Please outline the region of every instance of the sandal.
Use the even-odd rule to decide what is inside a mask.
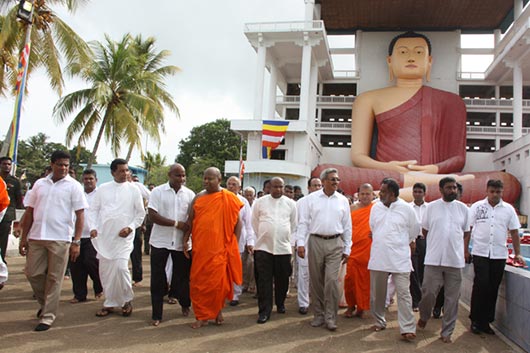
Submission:
[[[112,308],[108,308],[104,307],[94,314],[98,317],[104,317],[109,315],[109,314],[113,313],[113,309]]]
[[[352,308],[348,308],[343,314],[344,317],[347,318],[352,318],[353,316],[354,310],[356,309]]]
[[[378,326],[379,325],[374,325],[370,327],[370,331],[371,330],[375,332],[379,332],[382,331],[386,329],[386,327]]]
[[[177,304],[177,302],[178,302],[176,298],[170,297],[168,299],[168,304]]]
[[[152,326],[157,327],[160,325],[161,321],[162,320],[153,320],[152,322]]]
[[[414,340],[416,338],[416,334],[412,333],[404,333],[402,334],[401,335],[403,340],[409,341],[409,342]]]
[[[215,320],[215,324],[218,325],[222,325],[223,321],[224,323],[224,319],[222,313],[223,312],[219,312],[219,313],[216,318]]]
[[[129,300],[129,302],[126,302],[122,308],[122,316],[127,317],[131,315],[133,310],[132,304]]]
[[[197,329],[208,325],[208,321],[206,320],[197,320],[192,324],[190,325],[192,329]]]

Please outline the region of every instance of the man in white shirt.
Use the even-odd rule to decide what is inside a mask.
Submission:
[[[312,305],[314,316],[310,326],[317,327],[326,325],[327,329],[333,331],[337,329],[336,321],[339,301],[339,289],[338,278],[341,262],[346,262],[351,251],[351,241],[352,227],[349,200],[337,191],[340,180],[337,169],[329,168],[323,171],[320,176],[323,184],[323,189],[308,195],[306,206],[301,212],[297,233],[297,254],[302,258],[306,257],[305,244],[306,246],[305,235],[309,234],[307,251],[311,286],[310,285]]]
[[[270,183],[270,194],[255,201],[252,212],[252,225],[256,239],[253,247],[259,311],[257,323],[262,324],[268,321],[272,312],[273,294],[273,280],[274,282],[274,295],[277,312],[281,314],[285,313],[285,307],[284,303],[289,285],[289,278],[292,272],[291,261],[291,236],[296,227],[296,203],[291,199],[283,195],[284,183],[280,177],[273,177]]]
[[[416,336],[416,327],[412,307],[412,298],[409,290],[411,265],[411,250],[414,246],[414,242],[419,232],[419,225],[414,211],[411,205],[399,198],[399,184],[395,179],[385,178],[380,185],[379,200],[372,208],[369,222],[372,233],[372,242],[368,267],[370,271],[370,308],[376,322],[372,329],[377,332],[386,329],[385,308],[385,303],[387,291],[387,280],[390,273],[396,287],[398,308],[398,321],[402,337],[407,340],[413,340]]]
[[[81,238],[80,250],[80,254],[75,262],[71,262],[70,266],[74,298],[69,302],[73,304],[86,301],[88,292],[87,287],[87,280],[89,275],[93,283],[93,287],[96,299],[102,298],[103,290],[99,275],[99,262],[97,258],[97,253],[92,244],[90,237],[90,229],[88,223],[85,221]],[[85,169],[82,174],[82,178],[85,195],[89,205],[91,205],[96,193],[97,173],[92,169]]]
[[[412,263],[414,271],[410,275],[410,290],[412,297],[412,301],[413,311],[418,311],[419,302],[421,301],[421,287],[423,282],[424,266],[425,252],[426,246],[425,239],[421,233],[421,229],[420,228],[415,241],[415,251],[412,252]],[[409,203],[414,209],[418,223],[421,224],[422,216],[426,209],[428,203],[425,201],[426,187],[424,183],[415,183],[413,186],[413,201]]]
[[[122,316],[130,316],[132,312],[132,300],[134,296],[132,288],[131,276],[128,267],[128,261],[133,248],[134,230],[141,225],[145,216],[145,211],[140,192],[134,184],[127,182],[128,166],[126,161],[122,159],[114,159],[110,166],[113,181],[102,184],[99,188],[88,212],[88,218],[90,229],[90,234],[94,246],[98,253],[100,276],[105,296],[105,301],[102,309],[97,312],[96,316],[103,317],[112,312],[114,307],[122,307]]]
[[[80,241],[84,223],[84,211],[88,206],[82,187],[77,181],[68,175],[70,156],[66,151],[54,151],[51,157],[51,163],[52,173],[47,176],[36,181],[31,192],[24,201],[27,207],[21,227],[22,232],[18,250],[23,257],[27,254],[26,269],[26,275],[32,287],[35,296],[40,306],[37,316],[41,322],[36,326],[35,331],[44,331],[49,329],[56,317],[64,275],[68,260],[68,252],[72,261],[76,260],[80,252]],[[75,225],[72,217],[75,212]]]
[[[133,249],[130,256],[131,261],[132,273],[133,286],[140,286],[143,279],[142,253],[143,235],[145,231],[145,217],[144,222],[137,228],[135,229],[134,234]],[[140,183],[138,176],[134,174],[133,175],[131,170],[128,171],[128,178],[127,180],[137,187],[142,197],[143,202],[144,206],[147,206],[151,192],[144,184]],[[148,247],[149,243],[144,245]]]
[[[474,270],[474,280],[471,298],[470,318],[471,322],[471,331],[476,334],[483,332],[487,334],[495,334],[489,324],[494,321],[498,290],[504,273],[504,269],[508,253],[506,244],[507,234],[510,234],[516,261],[525,265],[525,261],[520,252],[520,241],[518,232],[520,225],[517,215],[513,207],[502,200],[503,184],[501,180],[488,180],[487,185],[487,197],[483,200],[475,202],[471,207],[471,236],[473,244],[472,250]]]
[[[189,285],[191,260],[184,256],[183,247],[183,232],[189,227],[186,223],[189,209],[196,194],[185,186],[186,178],[185,168],[179,164],[175,164],[169,167],[168,182],[153,189],[150,196],[148,207],[149,217],[154,223],[150,238],[151,276],[151,282],[152,324],[158,327],[162,319],[163,309],[163,298],[166,293],[166,285],[168,281],[165,270],[168,257],[171,256],[172,266],[171,291],[176,294],[176,298],[181,306],[183,315],[188,317],[191,304],[189,292]],[[189,242],[187,251],[192,249]]]
[[[226,183],[227,189],[236,195],[243,204],[243,206],[240,210],[240,217],[242,224],[241,234],[238,243],[239,251],[242,263],[243,274],[245,271],[244,260],[246,260],[246,254],[248,254],[247,247],[247,242],[252,236],[253,229],[251,223],[251,209],[247,199],[239,194],[241,187],[241,183],[238,177],[233,176],[228,178]],[[233,299],[229,302],[230,306],[237,306],[239,303],[239,298],[243,291],[243,284],[241,285],[234,284],[234,292]]]
[[[310,302],[309,293],[309,270],[307,257],[301,258],[297,253],[296,257],[298,264],[297,293],[299,312],[302,315],[307,315]],[[322,188],[322,183],[320,179],[315,177],[311,177],[308,182],[308,190],[309,194],[319,190]],[[300,217],[301,211],[305,206],[308,199],[307,197],[302,197],[297,201],[296,206],[297,206],[298,222],[300,221]],[[306,245],[309,234],[305,234],[303,235]],[[298,233],[295,238],[298,238]]]
[[[245,247],[245,250],[241,258],[243,267],[243,292],[255,293],[256,289],[254,274],[254,263],[253,254],[249,250],[249,246],[255,245],[248,242],[250,237],[247,237],[247,243]],[[255,189],[251,186],[243,188],[243,195],[248,202],[251,209],[253,204],[256,199],[256,193]]]
[[[446,343],[452,343],[451,336],[454,330],[457,318],[462,276],[461,272],[470,253],[464,244],[469,241],[470,231],[470,218],[469,211],[466,205],[457,200],[457,181],[451,177],[443,177],[438,184],[442,198],[435,200],[429,204],[422,218],[423,234],[426,238],[426,250],[424,280],[422,287],[422,299],[419,304],[420,314],[418,326],[424,329],[430,317],[440,288],[444,286],[445,293],[444,304],[444,315],[442,321],[441,340]]]

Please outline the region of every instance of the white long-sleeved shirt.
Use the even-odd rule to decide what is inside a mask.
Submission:
[[[88,211],[87,209],[87,213],[85,216],[85,220],[81,238],[90,238],[90,229],[88,219]],[[97,188],[92,191],[93,192],[87,193],[85,191],[85,196],[89,206],[91,205],[96,194]]]
[[[307,200],[304,206],[300,211],[296,242],[297,246],[305,246],[306,238],[306,234],[312,234],[329,235],[340,234],[343,242],[343,253],[349,255],[351,251],[351,243],[352,227],[350,210],[350,206],[347,198],[339,193],[335,192],[330,196],[326,196],[323,189],[314,192],[305,197]]]
[[[456,200],[447,202],[440,198],[428,204],[425,214],[422,219],[422,227],[428,232],[426,240],[426,254],[424,264],[434,266],[443,266],[457,268],[462,268],[465,266],[464,249],[464,232],[470,231],[470,217],[469,210],[466,205],[461,202]]]
[[[134,234],[134,230],[141,225],[145,216],[145,212],[141,194],[137,187],[133,184],[128,182],[119,183],[112,181],[100,186],[91,206],[88,211],[88,218],[90,230],[96,230],[98,234],[97,238],[92,239],[93,244],[98,253],[98,258],[113,259],[128,259],[133,248]],[[127,237],[119,237],[119,231],[127,226],[133,230]]]
[[[252,210],[252,226],[256,238],[254,249],[264,251],[274,255],[282,255],[291,254],[291,237],[295,230],[297,217],[296,214],[296,203],[284,195],[279,198],[273,198],[270,194],[255,201]]]
[[[368,267],[369,270],[401,273],[410,272],[412,268],[410,249],[410,243],[416,238],[419,233],[420,226],[415,213],[411,205],[399,198],[388,207],[379,201],[374,204],[371,210],[369,222],[372,233],[372,242]]]
[[[252,226],[252,213],[250,205],[247,199],[238,194],[237,195],[240,200],[244,205],[240,210],[240,217],[242,224],[241,233],[238,244],[239,252],[242,253],[245,251],[245,245],[249,245],[254,246],[255,239],[254,232]]]
[[[501,200],[498,204],[492,207],[486,198],[473,204],[470,209],[472,230],[471,235],[473,242],[472,254],[493,259],[506,259],[508,255],[508,251],[506,245],[507,235],[508,231],[519,229],[520,225],[517,215],[514,209],[510,204],[506,203]]]

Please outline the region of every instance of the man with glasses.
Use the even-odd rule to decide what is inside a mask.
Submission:
[[[310,326],[317,327],[326,325],[327,329],[333,331],[337,329],[336,321],[338,308],[339,296],[338,274],[342,261],[347,261],[351,248],[351,234],[352,230],[349,201],[346,197],[337,192],[340,179],[337,170],[329,167],[322,172],[320,178],[323,184],[323,189],[308,195],[306,206],[301,210],[299,226],[297,233],[298,256],[304,258],[306,254],[305,249],[305,234],[309,234],[308,243],[308,258],[314,316]]]

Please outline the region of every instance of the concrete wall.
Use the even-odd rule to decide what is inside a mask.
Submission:
[[[522,269],[506,266],[504,277],[499,290],[499,294],[496,309],[496,318],[492,325],[503,334],[526,351],[530,353],[530,337],[529,333],[530,323],[530,271]],[[463,272],[463,278],[461,294],[461,300],[468,305],[470,304],[471,293],[474,275],[473,265],[467,265]]]

